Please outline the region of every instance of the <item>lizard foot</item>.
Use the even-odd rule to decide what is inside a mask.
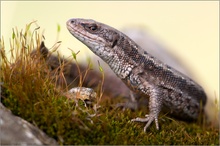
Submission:
[[[130,120],[133,122],[147,122],[147,123],[144,128],[144,132],[146,132],[146,130],[153,121],[155,120],[156,128],[158,130],[159,130],[158,117],[156,117],[152,115],[145,115],[146,118],[141,118],[137,117],[137,118]]]

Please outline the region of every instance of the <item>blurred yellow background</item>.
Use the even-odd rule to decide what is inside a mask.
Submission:
[[[71,36],[66,27],[66,21],[71,18],[88,18],[96,20],[100,22],[105,23],[118,29],[121,29],[126,26],[140,26],[144,27],[165,46],[179,58],[192,70],[195,76],[195,80],[203,86],[210,97],[214,98],[219,98],[219,1],[166,1],[162,2],[158,1],[154,2],[148,1],[138,1],[140,2],[126,1],[117,2],[105,1],[96,2],[88,1],[50,1],[46,2],[42,1],[25,1],[21,2],[5,1],[1,1],[1,36],[4,36],[6,47],[9,47],[9,37],[11,37],[12,32],[12,28],[17,27],[19,30],[25,28],[25,25],[35,20],[37,20],[38,25],[45,30],[44,35],[46,39],[45,42],[46,46],[51,47],[56,41],[60,40],[62,44],[59,50],[64,55],[70,56],[70,52],[67,48],[73,49],[76,51],[81,50],[80,55],[81,55],[80,59],[84,59],[85,54],[85,50],[89,50],[80,42]],[[57,27],[58,23],[61,27],[61,32],[58,40],[57,39]]]

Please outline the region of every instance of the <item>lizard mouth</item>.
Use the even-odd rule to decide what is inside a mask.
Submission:
[[[66,24],[67,28],[72,35],[85,44],[89,47],[98,46],[105,46],[105,44],[102,38],[98,37],[98,35],[93,35],[95,34],[90,33],[87,31],[85,29],[82,24],[75,19],[71,19],[66,22]]]
[[[85,37],[87,38],[87,36],[83,33],[82,28],[76,20],[75,21],[72,19],[71,19],[67,21],[66,24],[67,28],[72,35],[78,38],[80,35],[82,38]]]

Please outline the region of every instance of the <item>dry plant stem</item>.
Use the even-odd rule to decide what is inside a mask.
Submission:
[[[99,101],[100,102],[104,92],[103,90],[104,78],[105,78],[103,68],[101,66],[99,61],[98,60],[99,70],[101,72],[102,76],[102,78],[100,86],[100,95],[98,100],[97,101],[97,105],[99,105]]]

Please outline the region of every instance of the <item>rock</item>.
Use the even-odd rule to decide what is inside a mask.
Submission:
[[[34,126],[28,122],[21,118],[13,115],[10,110],[3,106],[1,102],[0,103],[0,145],[46,145],[44,144],[51,145],[58,145],[58,143],[53,139],[49,137],[42,131],[38,128]]]

